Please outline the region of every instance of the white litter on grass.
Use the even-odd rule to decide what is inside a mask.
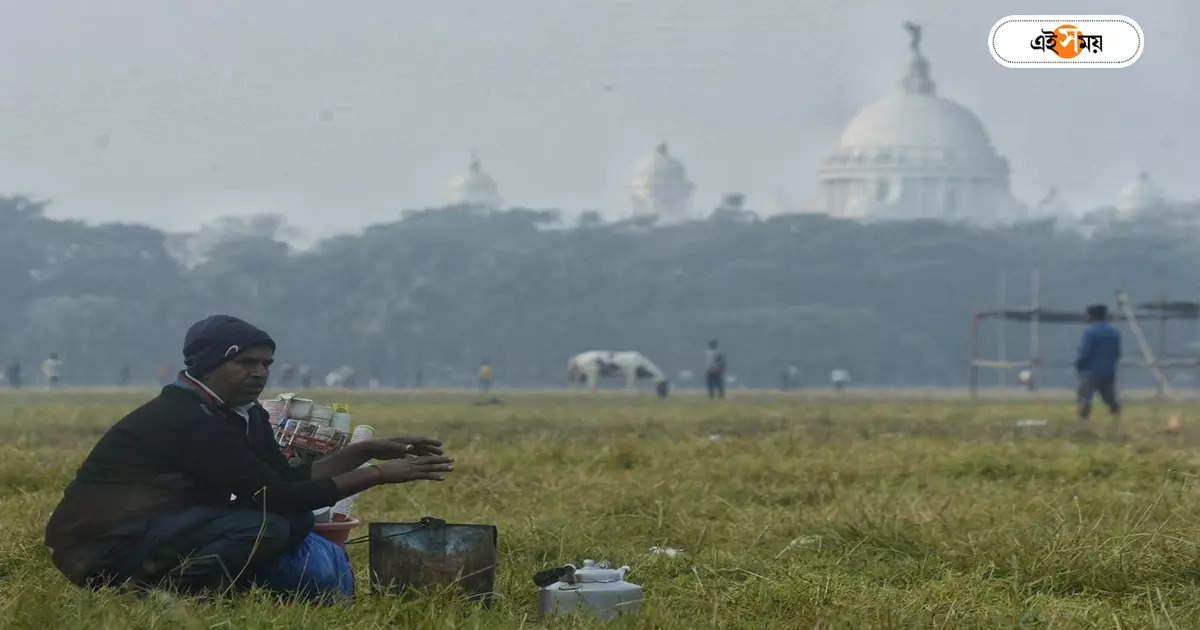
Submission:
[[[1016,427],[1044,427],[1048,425],[1048,421],[1041,419],[1020,419],[1016,421]]]
[[[682,555],[683,550],[671,547],[666,547],[652,546],[649,551],[653,555],[663,555],[672,558]]]
[[[722,435],[718,434],[713,433],[715,434],[710,434],[708,437],[709,440],[716,441],[722,439]]]
[[[777,560],[794,547],[799,546],[803,546],[817,544],[819,545],[822,539],[820,535],[805,535],[792,539],[775,557]]]

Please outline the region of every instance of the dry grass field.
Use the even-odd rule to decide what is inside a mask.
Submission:
[[[435,434],[457,459],[457,470],[446,483],[378,488],[361,497],[357,511],[366,520],[411,521],[430,514],[452,522],[495,523],[501,532],[496,605],[485,610],[442,590],[402,598],[371,595],[366,588],[367,544],[351,547],[361,593],[352,609],[294,604],[264,592],[208,601],[77,590],[54,571],[41,540],[44,523],[75,468],[106,427],[149,396],[151,391],[0,394],[0,626],[27,628],[515,628],[536,626],[536,589],[529,578],[537,569],[590,557],[631,565],[648,598],[641,614],[614,627],[679,628],[975,628],[1200,628],[1200,546],[1200,405],[1133,402],[1115,439],[1105,435],[1103,413],[1096,432],[1078,429],[1068,399],[988,399],[975,403],[943,397],[845,397],[739,393],[718,404],[687,395],[661,401],[650,396],[500,393],[495,405],[467,393],[317,393],[318,398],[350,402],[357,422],[372,423],[383,433]],[[1164,433],[1167,413],[1179,410],[1185,423],[1181,434]],[[675,559],[649,553],[653,545],[681,548]],[[1019,428],[1017,419],[1047,419],[1046,428]],[[589,628],[586,619],[561,624]]]

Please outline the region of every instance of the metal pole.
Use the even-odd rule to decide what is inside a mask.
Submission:
[[[968,345],[969,365],[969,394],[972,399],[976,398],[978,394],[978,369],[975,363],[977,356],[977,350],[980,320],[979,315],[975,313],[972,317],[971,331]]]
[[[1174,393],[1165,375],[1161,370],[1157,360],[1137,320],[1134,312],[1129,303],[1127,295],[1123,292],[1118,292],[1117,297],[1118,305],[1125,317],[1137,341],[1149,371],[1156,382],[1159,397],[1166,395],[1174,399]]]
[[[998,360],[1002,362],[1007,362],[1006,325],[1006,318],[1004,315],[1007,310],[1007,298],[1006,275],[1003,269],[999,273],[998,295],[999,309],[1002,314],[998,322],[997,331],[998,353]],[[1007,373],[1005,369],[1000,369],[998,372],[998,385],[1003,388],[1007,386]]]
[[[1032,275],[1032,286],[1033,312],[1031,318],[1030,364],[1031,379],[1031,383],[1037,383],[1037,373],[1040,362],[1040,332],[1039,328],[1040,318],[1040,270],[1035,268]]]
[[[1161,305],[1159,323],[1159,345],[1158,358],[1165,358],[1167,355],[1167,299],[1165,295],[1160,299]]]

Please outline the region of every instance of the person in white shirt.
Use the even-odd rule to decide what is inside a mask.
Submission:
[[[57,353],[52,352],[42,364],[42,373],[45,384],[49,387],[56,387],[59,385],[61,378],[62,362],[58,357]]]
[[[724,355],[719,349],[717,340],[713,339],[709,343],[705,355],[705,364],[706,384],[709,398],[725,398],[725,381],[726,361]]]

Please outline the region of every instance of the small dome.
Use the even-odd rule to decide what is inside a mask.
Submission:
[[[1138,179],[1122,188],[1115,206],[1120,216],[1124,218],[1130,218],[1148,209],[1163,205],[1166,201],[1164,192],[1152,179],[1146,171],[1139,173]]]
[[[636,169],[631,185],[633,202],[635,213],[640,215],[653,214],[662,215],[669,218],[685,216],[690,212],[690,199],[694,186],[687,176],[685,168],[680,160],[670,154],[666,143],[661,143],[655,152],[640,162]]]
[[[488,208],[499,208],[502,203],[495,180],[484,172],[479,159],[473,156],[468,173],[454,180],[451,185],[449,200],[450,204],[463,204]]]

